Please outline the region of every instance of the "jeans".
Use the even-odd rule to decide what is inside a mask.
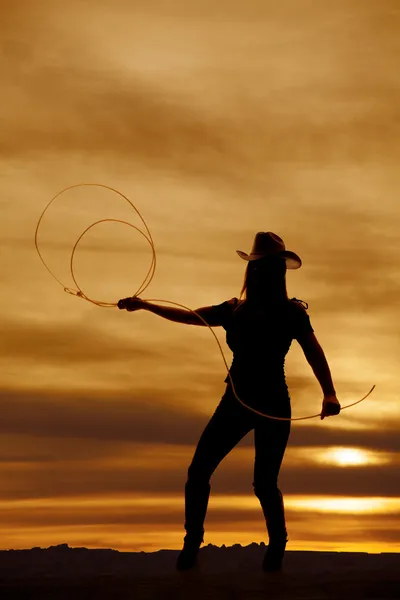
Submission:
[[[257,415],[239,403],[228,384],[225,392],[221,400],[200,438],[191,463],[188,469],[188,476],[185,486],[185,529],[187,533],[185,540],[203,541],[204,525],[211,486],[210,481],[211,476],[221,461],[247,433],[254,429],[255,454],[253,490],[261,505],[265,519],[270,542],[287,541],[283,499],[282,494],[277,485],[279,472],[290,433],[291,421],[279,421]],[[268,413],[268,400],[260,411],[269,414],[287,417],[291,416],[289,395],[279,399],[270,391],[268,395],[274,403],[275,408]],[[238,394],[244,402],[249,402]],[[277,408],[281,403],[282,409]]]

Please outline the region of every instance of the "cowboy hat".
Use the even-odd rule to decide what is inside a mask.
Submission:
[[[302,265],[302,261],[298,255],[291,251],[286,250],[284,242],[278,235],[272,232],[258,232],[255,236],[252,249],[250,255],[249,255],[242,251],[238,250],[236,252],[243,260],[252,261],[267,257],[281,257],[286,259],[287,268],[292,269],[297,269]]]

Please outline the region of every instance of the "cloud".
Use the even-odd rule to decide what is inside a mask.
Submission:
[[[39,323],[21,319],[13,321],[10,319],[1,323],[2,337],[2,355],[8,359],[31,360],[39,363],[46,362],[67,364],[71,366],[75,363],[110,363],[129,357],[132,361],[161,358],[163,352],[138,343],[137,339],[132,343],[129,337],[122,337],[109,331],[99,331],[87,324],[77,323],[48,322],[44,321]]]
[[[12,434],[24,434],[48,437],[89,439],[107,441],[123,441],[151,443],[167,443],[190,444],[199,431],[204,420],[195,410],[184,412],[173,404],[174,392],[167,390],[160,391],[145,390],[120,397],[115,396],[99,397],[80,395],[61,395],[49,392],[37,393],[16,393],[3,390],[1,397],[7,418],[0,425],[3,433]]]
[[[0,432],[7,434],[24,434],[47,437],[72,438],[152,444],[193,445],[212,415],[207,416],[194,401],[191,405],[177,404],[174,390],[160,390],[144,389],[139,392],[130,391],[129,396],[99,394],[95,397],[81,393],[62,394],[49,391],[37,392],[17,392],[2,390],[0,397],[3,408],[3,418],[0,424]],[[381,419],[373,429],[345,429],[325,427],[318,420],[318,425],[291,425],[290,444],[296,446],[330,446],[334,445],[363,447],[394,452],[400,450],[397,425],[390,419]],[[190,389],[180,391],[185,398],[198,396],[199,392]],[[251,446],[252,440],[248,439],[247,444]]]
[[[172,494],[183,495],[188,470],[196,446],[187,447],[178,455],[171,454],[166,446],[153,444],[154,458],[143,461],[141,453],[127,447],[110,448],[113,458],[61,460],[56,456],[50,461],[0,463],[0,496],[3,500],[109,496],[119,497],[134,494],[149,497]],[[279,479],[279,486],[284,494],[365,497],[398,497],[398,467],[396,463],[381,466],[349,467],[316,466],[308,462],[299,466],[286,465],[284,460]],[[212,493],[216,495],[253,495],[253,462],[251,458],[246,462],[237,460],[234,451],[219,464],[211,479]],[[84,458],[86,443],[81,440],[78,444]]]
[[[36,506],[25,505],[2,506],[2,515],[8,526],[34,527],[45,524],[49,527],[59,526],[100,525],[139,525],[144,522],[149,527],[173,525],[181,520],[183,497],[172,497],[170,504],[155,506],[120,505],[109,498],[107,503],[98,505],[87,503],[84,499],[81,504],[78,499],[66,506],[59,506],[56,499],[54,503],[44,500],[42,507],[39,502]],[[323,518],[320,513],[317,518],[329,521],[329,529],[343,537],[343,529],[351,529],[355,526],[364,533],[368,530],[379,530],[383,535],[386,531],[387,539],[395,540],[395,524],[397,519],[395,514],[344,514],[326,513]],[[253,509],[235,509],[225,505],[221,507],[214,503],[211,495],[207,517],[208,526],[213,529],[218,523],[223,530],[230,522],[233,528],[240,529],[246,525],[250,529],[262,522],[261,510],[256,499]],[[321,528],[311,525],[310,513],[293,509],[285,509],[291,528],[301,531],[304,526],[311,530],[311,539],[317,539],[323,536]],[[338,528],[339,523],[343,524]]]
[[[52,395],[48,392],[35,394],[20,394],[3,391],[0,398],[3,410],[0,432],[4,437],[4,446],[0,446],[2,479],[1,492],[2,498],[19,498],[101,494],[144,493],[179,493],[186,479],[188,468],[200,435],[209,418],[193,410],[183,412],[172,405],[167,393],[157,395],[149,392],[129,398]],[[398,496],[397,474],[398,468],[395,462],[379,466],[341,468],[323,465],[293,463],[284,459],[280,477],[281,485],[285,493],[380,496]],[[398,432],[392,421],[383,422],[374,430],[344,430],[313,426],[293,426],[287,453],[303,447],[352,446],[395,453],[400,451]],[[217,493],[250,493],[253,474],[253,460],[240,460],[234,449],[222,462],[213,475],[213,487]],[[238,448],[249,448],[254,444],[251,432],[238,444]]]
[[[265,185],[265,177],[273,178],[278,163],[343,164],[374,160],[393,162],[398,149],[393,129],[398,113],[398,90],[390,75],[391,52],[380,43],[385,32],[380,30],[372,40],[389,67],[384,78],[373,69],[367,69],[352,37],[341,39],[348,51],[345,63],[341,51],[327,47],[326,59],[321,51],[315,61],[315,50],[327,43],[322,35],[316,40],[313,19],[323,30],[328,26],[323,14],[310,15],[302,21],[307,39],[299,39],[287,12],[275,14],[272,29],[270,12],[262,22],[248,20],[239,30],[248,42],[246,46],[239,42],[237,24],[229,23],[215,36],[210,35],[210,23],[187,13],[186,20],[168,24],[177,39],[192,26],[195,39],[202,49],[203,69],[197,67],[197,47],[187,38],[187,54],[193,59],[192,72],[181,65],[181,47],[168,44],[178,76],[188,78],[184,90],[158,76],[143,75],[134,57],[140,45],[129,44],[128,31],[116,36],[109,28],[107,44],[114,48],[113,58],[106,59],[103,37],[99,34],[107,18],[115,18],[115,9],[109,16],[103,7],[84,28],[67,20],[63,26],[50,5],[44,4],[30,11],[29,27],[22,21],[14,22],[3,51],[3,60],[7,67],[4,85],[7,93],[4,105],[3,156],[34,156],[52,153],[82,153],[117,157],[140,165],[196,177],[219,178],[232,187],[245,183],[250,188],[257,180]],[[119,18],[138,18],[143,30],[154,31],[155,15],[136,14],[134,9],[120,6]],[[352,31],[353,22],[339,12],[337,21],[332,21],[330,35]],[[364,20],[357,30],[358,38],[371,42],[373,10],[366,15],[363,11]],[[283,21],[288,43],[299,50],[296,63],[281,44]],[[223,50],[226,45],[237,56],[235,71]],[[274,51],[275,68],[259,60]],[[74,5],[75,20],[86,16],[86,9]],[[146,58],[148,51],[145,38],[139,37]],[[162,62],[162,37],[156,54]],[[132,52],[132,67],[126,64],[127,52]],[[260,45],[249,43],[255,35]],[[277,80],[280,65],[283,76]],[[201,103],[199,95],[209,100]]]

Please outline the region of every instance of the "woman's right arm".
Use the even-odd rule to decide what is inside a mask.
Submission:
[[[213,306],[202,307],[195,310],[196,313],[206,321],[206,324],[204,321],[191,311],[169,306],[162,306],[136,298],[126,298],[118,301],[118,308],[122,309],[124,308],[129,312],[135,311],[141,309],[149,311],[155,314],[172,321],[187,324],[205,326],[209,325],[214,327],[222,325],[220,318],[216,313]]]

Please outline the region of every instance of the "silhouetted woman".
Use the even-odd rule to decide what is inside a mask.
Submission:
[[[298,269],[302,264],[298,254],[286,250],[283,240],[273,232],[258,232],[255,237],[251,255],[238,251],[239,256],[248,262],[243,287],[239,298],[235,297],[221,304],[195,309],[212,327],[221,326],[226,330],[226,341],[233,354],[230,374],[237,394],[242,401],[260,412],[279,417],[291,417],[290,398],[285,380],[284,360],[293,339],[298,341],[321,386],[323,393],[321,418],[339,413],[340,408],[324,353],[315,336],[303,301],[288,297],[286,286],[286,269]],[[253,489],[260,502],[266,522],[269,543],[262,565],[265,571],[280,570],[288,538],[286,527],[282,494],[278,487],[278,476],[290,433],[291,422],[276,420],[261,416],[241,404],[234,396],[230,379],[227,375],[225,392],[213,415],[202,433],[189,468],[185,491],[185,531],[184,544],[175,566],[180,570],[189,569],[195,565],[197,554],[204,537],[204,526],[210,491],[210,478],[221,461],[249,431],[254,430],[255,456]],[[181,309],[156,305],[137,298],[125,298],[118,303],[119,308],[125,308],[129,311],[144,309],[176,322],[204,326],[203,322],[192,312]]]

